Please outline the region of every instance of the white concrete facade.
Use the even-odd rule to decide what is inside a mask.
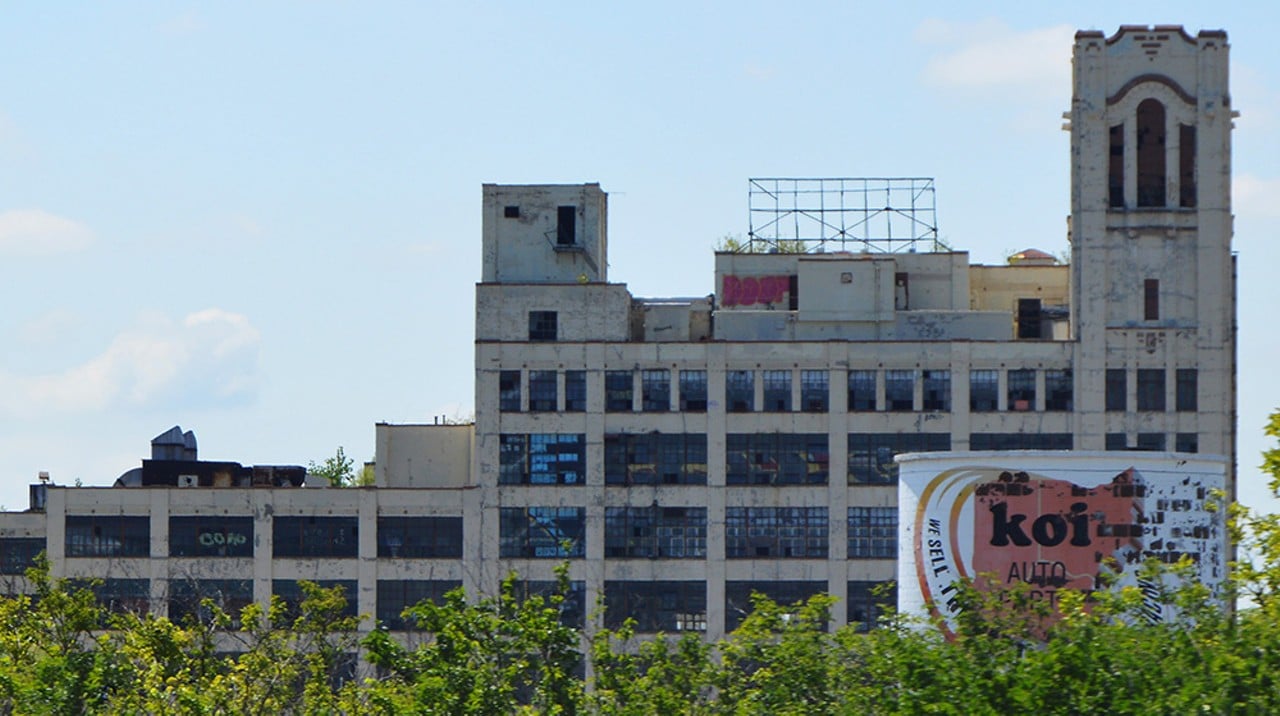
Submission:
[[[1039,261],[995,267],[969,265],[967,253],[717,254],[714,296],[642,300],[607,279],[607,199],[599,185],[484,186],[481,282],[476,287],[475,426],[377,426],[376,489],[50,489],[46,515],[48,551],[57,574],[148,578],[153,605],[176,575],[252,580],[252,599],[266,600],[275,579],[354,579],[360,613],[377,614],[379,580],[460,583],[474,593],[491,593],[511,569],[532,581],[547,581],[565,558],[585,606],[601,598],[641,616],[642,630],[699,630],[714,639],[731,627],[751,587],[788,601],[821,590],[841,599],[836,622],[872,617],[870,585],[895,579],[897,525],[894,453],[994,449],[1144,449],[1222,454],[1235,461],[1235,315],[1230,203],[1230,111],[1225,33],[1125,26],[1113,36],[1077,33],[1072,120],[1071,265]],[[64,552],[68,516],[102,513],[148,516],[150,550],[135,559],[70,558]],[[211,513],[252,517],[255,547],[249,557],[170,558],[169,516]],[[284,558],[270,540],[280,516],[356,517],[359,549],[348,557]],[[377,524],[393,516],[459,518],[462,545],[440,558],[390,558]]]

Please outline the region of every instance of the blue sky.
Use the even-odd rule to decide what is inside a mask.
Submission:
[[[25,508],[27,486],[42,469],[62,483],[108,484],[147,455],[149,438],[176,424],[196,431],[204,458],[305,465],[343,447],[358,459],[372,459],[375,421],[407,422],[472,413],[473,284],[479,279],[480,184],[599,181],[610,194],[610,276],[641,296],[702,295],[712,292],[712,246],[721,235],[746,233],[747,178],[754,176],[933,176],[942,238],[987,264],[1025,247],[1063,251],[1068,204],[1068,137],[1060,128],[1070,97],[1070,43],[1073,30],[1162,23],[1229,31],[1233,61],[1236,246],[1240,256],[1240,468],[1242,500],[1263,505],[1267,491],[1257,470],[1264,417],[1280,405],[1280,383],[1269,370],[1280,345],[1267,317],[1280,298],[1271,269],[1280,259],[1280,92],[1280,13],[1272,4],[1183,2],[971,3],[537,3],[6,3],[0,16],[0,312],[0,505]]]

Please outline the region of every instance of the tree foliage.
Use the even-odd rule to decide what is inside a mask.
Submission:
[[[320,463],[310,462],[307,469],[308,475],[326,480],[333,487],[347,487],[357,484],[357,477],[354,471],[354,461],[345,455],[344,448],[339,445],[334,456],[325,459]]]
[[[1084,594],[1063,591],[1053,612],[1023,584],[998,589],[959,584],[962,614],[950,639],[928,622],[890,614],[870,633],[828,625],[835,600],[825,595],[787,606],[754,595],[753,611],[733,633],[712,644],[695,635],[640,637],[631,621],[616,629],[579,630],[561,614],[569,591],[568,565],[560,566],[556,594],[523,598],[514,574],[496,596],[469,601],[461,589],[406,609],[404,617],[419,629],[408,637],[376,629],[357,643],[359,618],[347,616],[345,594],[304,582],[302,603],[292,607],[276,599],[229,616],[207,599],[198,615],[176,623],[147,614],[108,614],[89,590],[49,576],[46,564],[28,572],[32,595],[0,598],[0,714],[166,713],[181,714],[365,713],[630,715],[682,713],[702,715],[797,714],[1267,714],[1280,712],[1280,529],[1276,517],[1232,507],[1231,529],[1242,558],[1221,593],[1193,582],[1151,594],[1133,588]],[[1143,617],[1151,599],[1177,603],[1179,619],[1153,624]],[[1280,491],[1280,447],[1264,454],[1265,466]],[[1151,565],[1147,582],[1172,585],[1155,572],[1190,570],[1191,565]],[[350,656],[361,650],[372,667],[356,674]],[[1267,426],[1267,435],[1280,440],[1279,412]],[[1223,608],[1238,593],[1249,598],[1238,610]]]

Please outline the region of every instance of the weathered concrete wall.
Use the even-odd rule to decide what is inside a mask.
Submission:
[[[483,188],[483,238],[482,281],[552,283],[607,282],[607,197],[598,184],[566,185],[504,185],[486,184]],[[574,207],[573,243],[563,243],[560,231],[560,207]]]
[[[475,425],[395,425],[380,423],[375,426],[376,449],[375,472],[377,487],[384,488],[454,488],[474,484],[470,469]]]
[[[545,285],[523,284],[481,284],[477,286],[476,307],[476,340],[529,341],[529,311],[553,311],[557,312],[558,332],[557,341],[626,341],[630,339],[632,298],[624,284]]]

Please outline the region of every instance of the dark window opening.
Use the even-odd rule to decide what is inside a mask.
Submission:
[[[377,580],[376,617],[381,626],[392,631],[410,630],[416,627],[415,620],[411,617],[406,618],[403,614],[406,609],[426,601],[439,605],[443,604],[445,593],[461,587],[461,582],[454,580]]]
[[[895,310],[909,310],[909,277],[908,273],[898,271],[895,275],[895,292],[894,296],[895,304]]]
[[[1124,194],[1124,124],[1110,127],[1109,180],[1109,205],[1113,208],[1121,208],[1125,207]]]
[[[46,542],[44,537],[18,537],[16,538],[0,538],[0,574],[17,575],[24,574],[27,569],[35,566],[36,557],[46,549]]]
[[[866,632],[878,626],[882,615],[893,610],[897,603],[897,589],[896,582],[856,581],[848,581],[847,600],[847,623],[859,632]]]
[[[847,558],[852,559],[896,559],[898,550],[898,507],[849,507],[847,517]]]
[[[1126,369],[1120,369],[1107,369],[1105,379],[1105,410],[1110,411],[1127,411],[1127,376]]]
[[[766,581],[753,580],[749,581],[725,581],[725,631],[734,631],[753,610],[751,595],[758,592],[780,606],[789,607],[807,601],[813,596],[826,592],[828,587],[827,581]],[[794,613],[795,610],[785,610]]]
[[[669,369],[647,369],[641,371],[641,378],[642,392],[641,397],[643,412],[667,412],[671,409],[670,373]]]
[[[580,558],[584,556],[585,508],[579,507],[501,507],[499,517],[499,557],[504,558]]]
[[[680,375],[680,410],[687,412],[705,412],[707,408],[707,374],[705,370],[681,370]]]
[[[357,580],[316,579],[312,580],[272,579],[272,594],[283,602],[285,606],[284,621],[279,626],[289,625],[301,615],[301,604],[309,597],[300,582],[307,581],[322,589],[328,590],[339,589],[345,603],[337,617],[358,617],[358,606],[357,602],[358,588]]]
[[[998,408],[998,371],[993,369],[979,369],[970,371],[970,412],[995,412]]]
[[[353,516],[275,516],[273,520],[273,557],[312,557],[355,558],[358,553],[358,518]]]
[[[765,370],[763,374],[763,390],[764,410],[768,412],[791,412],[791,378],[792,374],[790,370]]]
[[[1045,370],[1045,411],[1071,411],[1073,407],[1073,375],[1071,370]]]
[[[1144,320],[1152,321],[1159,320],[1159,279],[1144,279]]]
[[[463,518],[456,516],[379,516],[377,522],[378,557],[383,558],[461,558],[463,554]]]
[[[876,372],[872,370],[851,370],[848,375],[848,411],[874,411],[876,407]]]
[[[702,581],[611,581],[605,581],[605,627],[616,630],[629,618],[635,620],[634,630],[643,633],[662,632],[669,633],[690,631],[697,632],[706,631],[706,584]]]
[[[828,555],[828,507],[727,507],[725,513],[725,533],[726,559],[785,558],[825,559]]]
[[[504,218],[519,218],[520,214],[519,206],[513,205],[508,205],[504,207]]]
[[[1194,208],[1197,204],[1196,165],[1196,127],[1192,125],[1180,125],[1180,145],[1179,149],[1180,157],[1180,198],[1179,205],[1184,208]]]
[[[651,432],[634,434],[605,434],[605,483],[613,485],[652,484],[707,484],[707,439],[705,434],[661,433]]]
[[[1139,104],[1137,110],[1137,207],[1166,207],[1166,164],[1165,149],[1166,143],[1165,110],[1162,104],[1154,99],[1146,99]]]
[[[706,559],[707,507],[660,507],[656,505],[645,507],[607,507],[605,513],[605,558],[680,559]]]
[[[749,370],[733,370],[726,373],[726,406],[728,412],[754,412],[754,372]]]
[[[558,316],[556,311],[529,311],[529,341],[556,341],[558,336]]]
[[[633,410],[633,401],[634,389],[633,372],[629,370],[622,371],[605,371],[605,411],[610,412],[629,412]]]
[[[557,244],[563,246],[576,245],[576,223],[577,207],[573,206],[559,206],[557,213]]]
[[[728,433],[726,437],[726,481],[728,485],[750,484],[769,485],[826,484],[829,476],[828,434],[742,433]]]
[[[914,389],[916,373],[914,370],[885,370],[885,407],[886,411],[907,412],[914,410]]]
[[[1177,433],[1175,436],[1175,451],[1187,453],[1198,453],[1198,435],[1195,433]]]
[[[799,306],[798,275],[793,275],[789,277],[789,310],[794,311],[798,310]]]
[[[825,370],[801,370],[801,407],[804,412],[825,413],[828,409],[829,383],[829,372]]]
[[[536,433],[532,434],[500,434],[499,439],[499,484],[566,485],[581,485],[585,478],[585,436],[581,434]]]
[[[174,557],[253,557],[254,531],[253,518],[249,516],[170,516],[169,521],[169,556]]]
[[[1178,369],[1176,373],[1176,402],[1175,407],[1178,412],[1195,412],[1198,408],[1198,370],[1194,369]]]
[[[519,412],[521,408],[521,371],[501,371],[499,377],[499,410],[505,412]]]
[[[544,606],[557,607],[559,612],[559,621],[562,625],[576,628],[580,630],[584,628],[586,615],[586,597],[585,582],[580,580],[569,581],[566,593],[558,580],[522,580],[515,583],[515,597],[522,602],[537,598],[542,599]]]
[[[1105,450],[1110,451],[1123,451],[1128,449],[1127,441],[1127,437],[1125,433],[1107,433],[1105,436]]]
[[[1138,369],[1137,374],[1137,411],[1152,411],[1159,412],[1164,411],[1166,406],[1165,395],[1165,369]]]
[[[951,439],[948,433],[927,433],[906,432],[902,433],[848,433],[847,468],[847,482],[851,485],[895,484],[898,479],[898,466],[894,459],[896,455],[911,452],[936,452],[951,450]]]
[[[1042,337],[1041,324],[1041,300],[1037,298],[1020,298],[1017,302],[1017,338],[1022,339],[1038,339]]]
[[[1007,397],[1007,409],[1011,411],[1033,411],[1036,406],[1036,378],[1034,369],[1008,370]]]
[[[150,518],[145,516],[70,516],[65,517],[65,544],[64,553],[66,557],[150,557]]]
[[[529,412],[555,412],[557,408],[558,376],[557,371],[529,371]]]
[[[209,598],[214,605],[233,619],[232,625],[238,628],[241,611],[253,602],[253,581],[246,579],[171,579],[169,583],[168,604],[168,618],[175,623],[191,622],[209,624],[213,622],[214,611],[205,605],[204,600]]]
[[[586,412],[586,375],[584,370],[565,371],[565,412]]]
[[[983,450],[1073,450],[1073,435],[1069,433],[973,433],[970,437],[970,449],[975,451]]]
[[[950,411],[950,400],[951,374],[949,370],[925,370],[923,374],[923,410],[928,411],[938,411],[945,412]]]
[[[1162,433],[1139,433],[1137,436],[1136,450],[1143,451],[1164,451],[1166,448],[1166,436]]]

